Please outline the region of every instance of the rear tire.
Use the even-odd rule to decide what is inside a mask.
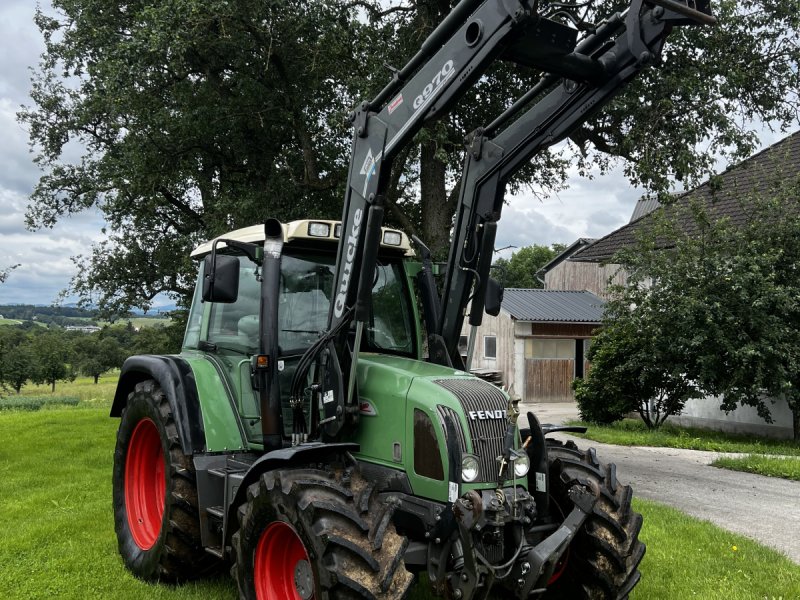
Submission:
[[[550,584],[544,597],[548,599],[593,600],[621,600],[626,598],[640,579],[638,567],[645,553],[645,545],[638,540],[643,518],[631,508],[632,491],[630,486],[619,484],[616,477],[616,465],[599,463],[593,449],[583,452],[571,441],[565,443],[547,439],[547,445],[551,499],[566,515],[574,508],[568,497],[568,491],[576,483],[582,484],[594,492],[597,499],[593,512],[589,516],[569,547],[564,562],[556,572],[557,578]]]
[[[351,469],[310,467],[271,471],[262,475],[259,481],[248,488],[248,502],[239,509],[240,530],[233,535],[232,544],[236,561],[232,571],[244,600],[282,600],[395,599],[405,598],[414,578],[403,566],[402,558],[408,541],[397,534],[391,522],[394,506],[379,502],[372,485]]]
[[[218,569],[219,560],[205,552],[201,544],[195,472],[191,458],[183,453],[169,404],[159,385],[152,379],[137,384],[122,413],[115,450],[113,474],[113,504],[119,551],[127,568],[138,578],[148,581],[178,582],[199,577]]]

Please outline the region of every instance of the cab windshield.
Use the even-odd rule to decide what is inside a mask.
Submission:
[[[334,255],[287,253],[282,256],[278,311],[279,349],[281,356],[300,354],[317,340],[326,327],[333,287]],[[400,263],[379,261],[373,285],[371,311],[364,331],[363,350],[393,353],[413,356],[415,352],[415,332],[406,279]],[[257,266],[241,255],[239,291],[237,301],[230,304],[212,303],[206,340],[222,350],[253,354],[258,352],[260,287]]]

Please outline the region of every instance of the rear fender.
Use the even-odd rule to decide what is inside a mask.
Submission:
[[[133,392],[137,383],[150,379],[155,380],[164,392],[168,401],[178,432],[184,454],[191,455],[205,450],[205,434],[201,409],[193,371],[188,363],[178,356],[138,355],[128,358],[123,364],[111,410],[110,417],[120,417],[127,403],[129,394]]]

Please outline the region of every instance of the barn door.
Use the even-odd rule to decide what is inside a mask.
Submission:
[[[525,359],[526,374],[525,400],[529,402],[567,402],[575,400],[571,385],[574,378],[575,366],[574,359]]]

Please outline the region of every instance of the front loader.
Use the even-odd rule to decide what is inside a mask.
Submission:
[[[556,429],[527,414],[527,427],[518,427],[518,399],[466,372],[457,345],[467,310],[473,333],[485,313],[498,314],[503,291],[488,275],[506,183],[534,154],[562,139],[611,100],[641,70],[658,61],[667,36],[674,26],[713,23],[707,1],[638,0],[582,33],[554,18],[562,4],[521,0],[462,0],[378,96],[352,112],[354,136],[342,219],[267,223],[231,232],[195,249],[200,270],[181,354],[172,356],[133,356],[124,363],[111,413],[120,420],[113,474],[115,525],[123,561],[136,576],[149,581],[177,582],[205,575],[230,563],[242,599],[404,598],[417,575],[424,573],[435,593],[451,598],[625,598],[638,581],[644,546],[638,539],[641,517],[631,509],[631,488],[618,483],[614,467],[575,447],[545,438]],[[425,243],[383,225],[384,199],[394,159],[426,122],[445,114],[497,59],[542,71],[543,79],[492,122],[468,135],[452,244],[443,279],[437,283]]]

